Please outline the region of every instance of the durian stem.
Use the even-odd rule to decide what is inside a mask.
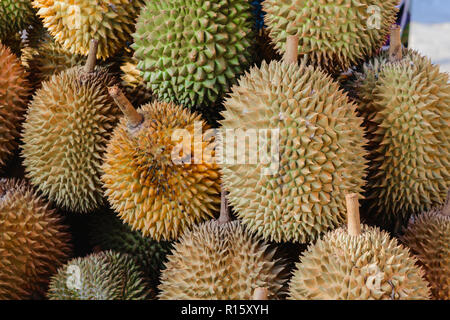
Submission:
[[[389,59],[392,62],[397,62],[401,60],[402,60],[402,50],[401,35],[401,31],[400,26],[396,25],[392,25],[394,26],[391,29],[390,38]]]
[[[287,38],[286,46],[286,50],[283,60],[287,63],[296,63],[298,59],[298,49],[299,37],[296,35],[289,35]]]
[[[222,186],[221,197],[221,202],[220,215],[218,220],[219,224],[223,224],[227,223],[231,221],[230,210],[226,196],[226,192],[224,188]]]
[[[139,113],[136,110],[125,96],[118,86],[108,87],[108,91],[110,95],[114,100],[124,114],[128,121],[128,125],[133,128],[139,126],[143,121],[143,116]]]
[[[349,234],[353,236],[357,236],[361,234],[361,230],[360,217],[358,199],[358,194],[354,193],[350,194],[346,194],[347,215],[348,233]]]
[[[259,287],[255,289],[254,292],[252,299],[253,300],[268,300],[268,292],[267,288],[263,288]]]
[[[94,71],[96,63],[96,59],[98,48],[98,40],[92,39],[90,42],[90,47],[88,57],[84,68],[85,72],[90,73]]]
[[[442,210],[442,214],[448,216],[450,216],[450,188],[447,193],[447,197]]]

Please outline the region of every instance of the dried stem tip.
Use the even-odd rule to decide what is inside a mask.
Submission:
[[[219,224],[223,224],[227,223],[231,221],[230,213],[230,209],[228,203],[228,201],[226,197],[226,192],[224,188],[222,186],[221,197],[221,202],[220,215],[218,220]]]
[[[400,26],[396,25],[392,25],[394,26],[391,29],[390,38],[389,59],[392,62],[396,62],[402,60],[402,51],[401,34],[401,30]]]
[[[263,288],[259,287],[255,289],[254,292],[252,300],[268,300],[268,292],[267,288]]]
[[[354,193],[350,194],[347,194],[346,197],[347,213],[348,233],[353,236],[357,236],[361,234],[361,229],[360,218],[358,198],[358,194]]]
[[[125,96],[118,86],[108,87],[108,91],[110,95],[114,100],[124,114],[128,121],[128,125],[133,128],[139,126],[143,121],[143,116],[139,113],[136,110]]]
[[[90,73],[94,71],[96,63],[96,59],[98,48],[98,40],[92,39],[90,42],[90,47],[88,57],[85,66],[85,72]]]
[[[299,37],[296,35],[289,35],[287,38],[286,47],[286,51],[284,57],[284,61],[288,63],[296,63],[298,58],[298,49]]]

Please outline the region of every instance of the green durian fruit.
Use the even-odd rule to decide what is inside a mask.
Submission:
[[[50,300],[146,300],[149,294],[149,290],[141,272],[131,257],[125,254],[109,251],[96,253],[83,258],[77,258],[70,261],[64,266],[59,269],[56,275],[51,278],[48,296]]]
[[[300,39],[298,49],[301,57],[307,57],[311,63],[331,72],[345,70],[372,55],[383,46],[391,26],[395,23],[398,0],[342,0],[338,1],[314,0],[264,0],[262,9],[266,12],[265,21],[271,38],[279,53],[285,53],[287,36],[296,34]]]
[[[25,29],[30,25],[36,23],[37,19],[35,12],[32,6],[32,0],[0,0],[0,40],[4,40],[9,38],[14,34],[16,34]]]
[[[246,0],[220,0],[216,1],[196,0],[158,0],[147,2],[138,19],[134,41],[135,57],[139,60],[138,67],[143,72],[143,76],[148,86],[157,96],[161,100],[178,104],[188,107],[199,107],[203,105],[214,104],[235,82],[236,77],[244,71],[252,59],[251,48],[253,44],[254,36],[252,30],[252,15],[250,1]]]
[[[89,236],[91,244],[98,247],[102,250],[112,250],[118,252],[129,254],[134,260],[152,286],[156,286],[160,273],[164,266],[166,260],[166,256],[170,251],[172,247],[170,242],[163,241],[159,242],[143,237],[139,231],[132,231],[130,227],[119,219],[113,212],[100,212],[93,215],[90,219],[90,232]]]

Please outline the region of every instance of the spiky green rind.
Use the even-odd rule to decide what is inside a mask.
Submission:
[[[439,66],[432,64],[430,60],[416,53],[412,53],[399,63],[387,63],[380,69],[373,92],[364,97],[371,102],[364,104],[370,121],[376,125],[376,130],[372,130],[372,145],[376,147],[371,152],[371,164],[368,181],[368,198],[371,202],[373,211],[380,215],[386,221],[396,221],[427,210],[444,202],[450,182],[450,87],[448,74],[439,72]]]
[[[27,79],[27,74],[17,58],[9,49],[0,43],[0,129],[0,166],[3,166],[17,146],[16,139],[19,135],[19,124],[23,117],[24,110],[29,97],[29,85]]]
[[[64,266],[58,270],[58,273],[51,278],[48,296],[50,300],[144,300],[148,298],[149,291],[143,278],[143,275],[131,257],[125,254],[108,251],[88,255],[87,257],[81,258],[77,258],[70,261]]]
[[[138,68],[144,72],[143,76],[149,88],[163,101],[171,101],[187,107],[197,107],[207,104],[214,104],[229,88],[235,81],[236,76],[242,73],[251,61],[251,48],[253,43],[251,6],[249,1],[243,0],[221,0],[217,1],[195,0],[158,0],[147,2],[138,19],[134,41],[135,56],[139,61]]]
[[[439,299],[450,300],[450,207],[447,201],[447,207],[437,208],[430,211],[411,218],[407,229],[401,240],[408,246],[423,266],[426,272],[426,277],[430,284],[432,293],[434,299]]]
[[[0,0],[0,40],[8,39],[12,35],[21,31],[25,29],[30,25],[34,23],[37,19],[34,10],[32,6],[32,0]]]
[[[278,299],[282,293],[282,287],[286,279],[282,275],[285,267],[280,260],[272,259],[276,251],[268,249],[268,245],[260,241],[244,229],[239,222],[235,221],[220,225],[217,221],[213,220],[194,227],[192,231],[186,232],[174,248],[166,264],[166,268],[162,273],[159,299],[182,300],[188,299],[197,300],[250,300],[256,287],[268,288],[268,299]]]
[[[226,160],[228,149],[238,150],[235,145],[230,146],[224,141],[224,164],[222,164],[222,177],[226,188],[229,193],[229,199],[238,216],[248,228],[265,239],[278,242],[291,241],[304,243],[318,238],[321,234],[342,224],[346,217],[345,193],[350,191],[361,192],[365,183],[364,179],[366,167],[364,131],[361,126],[362,120],[355,114],[356,107],[339,88],[337,83],[324,73],[309,66],[274,61],[269,64],[263,62],[261,68],[253,68],[239,81],[239,85],[232,88],[230,96],[226,99],[222,132],[226,138],[228,129],[280,130],[278,139],[275,132],[268,135],[267,146],[263,143],[245,146],[257,154],[269,146],[275,154],[271,163],[272,169],[263,161],[259,161],[255,164],[242,164],[242,159],[234,159],[236,165]],[[274,145],[279,145],[279,152],[274,149]],[[244,148],[245,144],[238,147]]]
[[[172,247],[171,243],[163,241],[159,242],[143,237],[141,233],[137,231],[132,231],[130,227],[122,221],[111,212],[106,212],[93,215],[90,221],[90,241],[95,246],[99,246],[101,250],[112,250],[130,255],[140,267],[147,280],[153,284],[158,282],[161,268],[163,269],[166,256],[170,251]]]
[[[363,225],[361,236],[350,236],[345,228],[340,228],[332,232],[327,233],[324,237],[308,247],[307,251],[300,257],[301,262],[296,264],[296,269],[289,285],[289,298],[295,300],[362,300],[373,299],[377,300],[388,299],[429,299],[430,293],[423,269],[416,265],[417,261],[410,253],[408,249],[403,246],[395,239],[391,239],[387,233],[376,228]]]
[[[30,299],[32,294],[43,294],[47,289],[48,281],[51,275],[56,272],[57,268],[66,262],[70,254],[71,249],[69,244],[70,238],[66,227],[62,224],[61,219],[33,190],[22,181],[11,179],[0,179],[0,186],[0,300],[8,299]]]
[[[114,0],[104,1],[90,0],[68,1],[44,0],[33,0],[33,6],[38,9],[37,13],[43,21],[44,25],[57,42],[67,50],[74,54],[87,55],[89,51],[89,43],[91,39],[95,39],[99,41],[97,58],[105,59],[112,56],[116,53],[131,39],[131,35],[134,31],[135,20],[140,10],[144,5],[145,0]]]
[[[45,195],[59,206],[72,211],[83,213],[94,210],[102,204],[102,184],[100,180],[101,172],[102,156],[112,131],[120,112],[108,94],[107,87],[117,84],[117,80],[108,73],[107,69],[98,66],[93,73],[85,73],[83,67],[75,67],[52,77],[49,81],[42,84],[42,88],[37,91],[28,109],[24,125],[22,153],[27,176],[33,184]]]
[[[397,10],[398,0],[343,0],[339,1],[327,0],[265,0],[262,7],[266,13],[265,22],[268,27],[269,34],[279,53],[285,53],[286,40],[288,35],[299,35],[299,56],[308,56],[309,61],[313,64],[331,72],[345,70],[372,55],[382,46],[391,27],[395,20]]]

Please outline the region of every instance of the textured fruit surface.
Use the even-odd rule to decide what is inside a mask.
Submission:
[[[138,68],[143,71],[144,78],[149,88],[157,95],[160,100],[169,101],[189,107],[199,107],[200,105],[213,103],[225,93],[234,82],[236,77],[250,64],[252,40],[252,17],[251,6],[248,0],[221,0],[217,1],[195,0],[159,0],[147,2],[138,19],[133,47],[136,51],[135,56],[139,61]]]
[[[422,269],[416,265],[417,260],[411,256],[408,249],[401,245],[387,233],[378,229],[363,225],[361,235],[351,237],[343,227],[328,233],[314,244],[310,245],[307,251],[300,257],[301,262],[296,264],[296,269],[290,283],[289,293],[290,299],[301,300],[307,299],[328,300],[405,299],[429,299],[430,291]]]
[[[216,164],[208,157],[209,149],[213,147],[212,142],[194,142],[194,134],[202,129],[204,133],[209,128],[198,115],[171,103],[155,102],[140,107],[139,112],[144,116],[144,121],[138,128],[130,129],[125,118],[120,121],[108,146],[103,167],[105,174],[101,177],[106,190],[105,194],[119,217],[132,226],[132,230],[140,230],[144,236],[159,240],[174,240],[186,229],[212,215],[218,208],[220,201],[219,171]],[[178,140],[176,130],[186,129],[185,133],[190,135],[189,139]],[[181,145],[188,147],[193,159],[180,159],[188,154],[177,148]],[[201,151],[204,159],[194,159],[195,153]],[[212,149],[211,157],[215,156]]]
[[[99,48],[97,57],[104,59],[113,55],[121,49],[131,37],[129,36],[134,30],[134,24],[139,11],[144,4],[144,0],[70,0],[33,0],[34,7],[38,9],[38,14],[43,21],[44,25],[57,42],[67,50],[74,54],[87,55],[89,51],[89,43],[91,39],[95,39],[99,41]]]
[[[372,209],[387,221],[398,220],[426,211],[444,202],[450,182],[450,87],[448,74],[440,72],[438,66],[431,63],[429,59],[414,52],[406,52],[403,60],[396,63],[384,62],[383,57],[378,59],[378,70],[367,65],[365,74],[361,75],[360,89],[358,93],[363,114],[369,123],[369,134],[371,150],[371,164],[368,180],[368,198],[372,204]]]
[[[57,274],[52,277],[48,294],[49,300],[145,300],[149,292],[142,274],[132,258],[127,255],[110,251],[106,251],[87,256],[83,258],[77,258],[70,261],[64,266],[59,269]]]
[[[27,79],[27,75],[16,56],[6,47],[0,43],[0,132],[0,166],[4,166],[5,162],[17,146],[15,139],[19,136],[19,123],[22,118],[29,95],[29,85]]]
[[[287,35],[299,35],[299,55],[307,56],[311,63],[330,71],[345,70],[360,61],[373,55],[384,43],[391,27],[395,20],[397,10],[398,0],[343,0],[339,1],[295,0],[265,0],[262,7],[266,12],[265,21],[269,31],[269,35],[280,53],[284,53]]]
[[[0,40],[4,40],[11,36],[12,34],[17,33],[23,30],[35,22],[36,18],[34,10],[32,7],[32,0],[0,0]]]
[[[408,226],[402,238],[403,243],[408,246],[423,266],[426,272],[426,277],[430,284],[433,297],[436,299],[441,299],[450,300],[450,205],[447,197],[447,202],[445,206],[433,209],[428,212],[422,214],[411,218]]]
[[[107,91],[107,87],[117,83],[116,79],[104,68],[98,67],[91,73],[85,73],[83,67],[75,67],[52,77],[49,81],[42,84],[42,88],[37,91],[29,107],[24,125],[22,153],[28,178],[40,191],[59,206],[72,211],[83,213],[91,211],[102,204],[101,171],[102,156],[120,111],[113,102]]]
[[[137,67],[137,61],[133,58],[127,58],[120,68],[122,72],[122,87],[125,89],[127,97],[133,105],[141,105],[146,104],[154,100],[154,98],[151,90],[147,88],[146,84],[141,74],[141,71]]]
[[[139,231],[132,231],[130,227],[122,221],[111,211],[92,215],[90,222],[90,241],[95,246],[99,246],[101,250],[112,250],[130,255],[140,267],[147,280],[153,285],[158,282],[160,271],[163,268],[166,257],[172,247],[170,243],[165,241],[159,242],[143,237]]]
[[[269,250],[268,245],[263,243],[246,231],[237,220],[222,225],[213,220],[194,227],[194,229],[185,233],[178,243],[176,243],[166,265],[166,269],[162,273],[159,299],[180,300],[186,299],[201,300],[250,300],[256,287],[263,287],[268,289],[268,299],[278,299],[285,280],[282,275],[284,267],[280,260],[273,259],[276,250]]]
[[[309,66],[272,61],[269,65],[263,61],[261,68],[253,68],[239,82],[239,86],[233,87],[230,96],[226,99],[222,132],[226,138],[226,130],[255,129],[264,137],[264,130],[273,130],[257,143],[244,142],[238,147],[246,150],[246,155],[257,154],[271,146],[272,161],[269,165],[261,158],[253,164],[249,161],[244,162],[228,154],[228,149],[235,150],[237,146],[224,141],[224,159],[230,158],[222,166],[222,177],[232,205],[238,216],[248,228],[265,239],[278,242],[289,241],[304,243],[316,239],[320,234],[337,227],[345,221],[346,210],[344,193],[351,190],[361,192],[363,188],[366,165],[362,121],[356,114],[354,105],[329,76]]]
[[[60,217],[29,187],[22,181],[10,179],[0,179],[0,300],[9,299],[28,299],[33,294],[42,294],[47,290],[48,280],[58,267],[66,262],[70,253],[70,237],[61,221]]]

